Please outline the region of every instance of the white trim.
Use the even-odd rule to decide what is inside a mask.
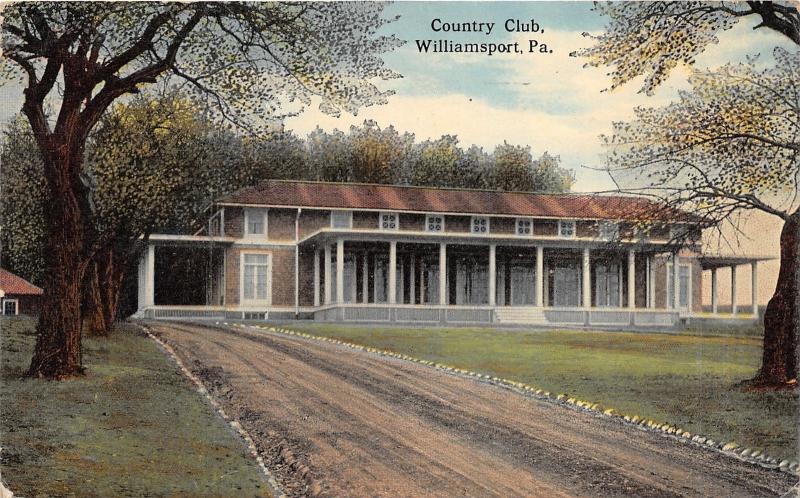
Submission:
[[[398,212],[390,211],[380,211],[378,217],[378,221],[377,225],[379,230],[384,231],[395,231],[399,230],[400,224],[400,216]],[[384,228],[382,225],[384,216],[394,217],[395,228],[388,227]]]
[[[474,236],[478,236],[487,235],[491,233],[491,217],[482,215],[472,215],[470,221],[470,225],[469,234]],[[475,220],[482,220],[482,219],[486,221],[486,232],[478,232],[474,231]]]
[[[220,206],[239,207],[268,208],[293,209],[301,208],[305,210],[332,211],[350,211],[379,212],[386,209],[379,208],[357,207],[347,208],[323,206],[293,205],[281,205],[250,203],[217,202],[216,205]],[[443,212],[442,214],[449,216],[480,216],[509,218],[524,217],[528,215],[515,213],[458,212]],[[597,221],[604,220],[608,220],[608,218],[560,216],[535,214],[531,215],[534,219],[551,220]],[[393,209],[394,212],[409,214],[426,214],[431,211],[419,210]],[[677,224],[691,225],[693,223],[686,221],[676,221],[670,223]],[[634,200],[638,197],[630,197]]]
[[[243,238],[252,239],[268,239],[268,208],[244,208],[244,223]],[[263,212],[263,218],[262,222],[263,226],[263,233],[250,233],[249,221],[250,215],[259,210]]]
[[[446,229],[446,224],[445,226],[446,219],[446,215],[439,213],[425,213],[425,232],[432,233],[445,233]],[[429,217],[434,217],[441,218],[441,230],[429,230],[430,221],[429,223]]]
[[[14,303],[14,311],[13,315],[15,316],[19,315],[19,302],[17,298],[2,298],[1,302],[2,308],[0,311],[2,315],[6,315],[5,311],[6,309],[6,303]]]
[[[532,237],[534,234],[534,218],[530,217],[516,217],[515,220],[515,235],[522,237]],[[523,234],[519,233],[520,222],[526,222],[530,223],[530,234]]]
[[[335,229],[352,229],[353,225],[353,210],[340,210],[342,209],[337,210],[335,209],[330,211],[330,228]],[[334,213],[343,213],[348,214],[349,221],[347,227],[336,227],[334,224]]]
[[[565,239],[573,239],[577,237],[577,223],[575,220],[562,219],[558,220],[557,233],[558,238]],[[571,235],[562,235],[562,224],[571,224],[573,228]]]
[[[271,306],[272,296],[272,281],[273,259],[271,253],[259,252],[247,252],[243,251],[240,253],[239,270],[239,303],[243,306]],[[267,256],[267,264],[268,268],[267,275],[267,288],[266,292],[267,298],[262,300],[258,299],[245,299],[244,294],[245,255],[263,255]]]

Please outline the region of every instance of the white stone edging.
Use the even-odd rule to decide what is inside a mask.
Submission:
[[[598,416],[611,417],[627,424],[632,424],[643,430],[652,432],[675,439],[683,443],[703,447],[742,461],[769,469],[782,471],[800,477],[800,462],[793,460],[781,460],[765,455],[761,450],[742,447],[734,442],[718,442],[709,437],[693,434],[671,424],[663,423],[633,415],[623,414],[612,408],[588,401],[580,400],[565,394],[554,395],[550,392],[513,380],[491,376],[387,350],[383,350],[328,337],[315,335],[283,328],[223,322],[214,322],[218,325],[253,329],[329,343],[372,354],[400,359],[433,368],[454,375],[470,378],[510,390],[526,396],[558,404],[575,410],[589,412]]]
[[[251,456],[255,459],[258,466],[261,471],[266,478],[272,494],[275,498],[288,498],[273,475],[266,466],[263,458],[258,452],[253,439],[238,421],[228,416],[221,404],[214,399],[203,384],[201,380],[188,369],[177,355],[173,348],[152,333],[147,326],[137,324],[147,335],[151,339],[157,343],[177,365],[182,374],[192,382],[197,387],[197,392],[204,396],[221,417],[234,429],[245,442]]]

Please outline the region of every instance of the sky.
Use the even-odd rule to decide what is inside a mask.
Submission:
[[[614,188],[606,174],[592,169],[604,165],[599,135],[611,132],[611,122],[630,119],[636,106],[661,106],[676,98],[678,90],[687,88],[688,70],[680,68],[651,97],[638,93],[642,81],[633,81],[612,92],[602,92],[611,84],[605,68],[583,68],[583,60],[568,56],[570,52],[592,44],[582,33],[600,33],[606,20],[591,10],[592,2],[396,2],[384,10],[386,18],[400,17],[382,28],[381,33],[394,34],[408,43],[383,57],[388,67],[404,76],[399,79],[376,82],[381,89],[396,91],[387,104],[365,108],[356,115],[343,115],[337,118],[321,113],[314,104],[285,123],[286,128],[303,136],[318,126],[328,131],[338,128],[345,130],[370,118],[383,127],[393,125],[400,131],[413,132],[419,141],[447,134],[456,135],[464,148],[476,143],[488,150],[504,142],[530,146],[535,157],[546,151],[561,158],[562,166],[574,170],[576,178],[575,191],[604,191]],[[769,30],[752,30],[756,20],[743,20],[732,30],[720,34],[720,43],[710,47],[697,59],[697,68],[710,67],[743,60],[748,55],[761,54],[761,62],[769,64],[774,46],[794,47]],[[459,42],[518,42],[527,49],[530,38],[547,45],[548,53],[492,54],[419,53],[415,39],[443,39]],[[756,215],[748,223],[739,248],[722,248],[722,252],[777,255],[780,224],[776,218]],[[438,18],[442,23],[495,22],[492,33],[434,33],[431,23]],[[20,87],[0,86],[0,120],[4,120],[20,110]],[[760,301],[765,302],[773,291],[778,262],[767,263],[760,279]],[[508,33],[503,26],[508,18],[538,24],[539,32]],[[739,288],[740,302],[749,302],[749,270],[743,268]],[[722,274],[721,298],[725,303],[730,293]]]

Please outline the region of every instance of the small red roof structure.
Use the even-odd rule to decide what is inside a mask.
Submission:
[[[671,209],[643,197],[588,194],[558,194],[402,186],[390,185],[296,181],[266,180],[256,186],[244,188],[216,200],[219,205],[244,205],[282,207],[303,207],[325,209],[383,210],[392,211],[450,213],[457,214],[486,214],[551,218],[602,219],[646,219],[690,221],[691,215]]]
[[[43,290],[24,279],[4,269],[0,268],[0,295],[43,295]]]

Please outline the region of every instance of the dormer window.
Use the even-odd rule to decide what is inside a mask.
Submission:
[[[381,212],[379,218],[379,229],[384,230],[397,230],[399,226],[398,213],[388,212]]]
[[[425,225],[428,232],[440,232],[444,231],[444,216],[437,214],[427,214],[426,217],[426,221]]]
[[[603,240],[615,240],[619,238],[619,223],[612,221],[601,221],[599,224],[599,237]]]
[[[245,236],[262,236],[266,234],[267,228],[267,210],[258,208],[247,208],[244,210],[245,222]]]
[[[331,211],[331,228],[338,229],[352,229],[352,211]]]
[[[520,236],[529,236],[533,234],[533,220],[530,218],[516,218],[516,234]]]
[[[471,232],[474,234],[488,234],[490,230],[490,225],[488,217],[473,216],[471,219]]]
[[[576,222],[568,220],[560,220],[558,223],[558,233],[560,237],[565,238],[571,238],[575,237],[576,231]]]

